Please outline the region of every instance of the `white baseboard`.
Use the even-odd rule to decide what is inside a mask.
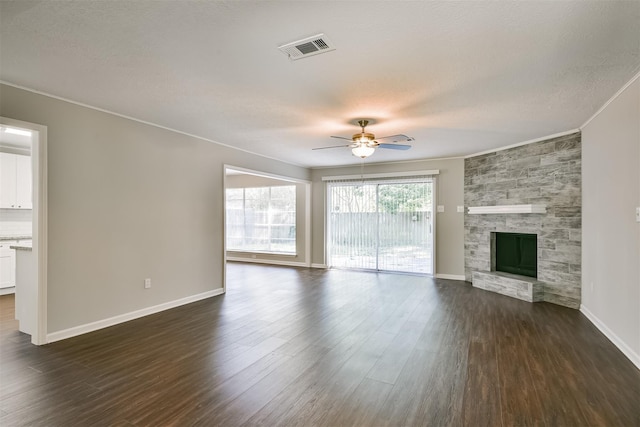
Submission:
[[[146,308],[86,324],[47,334],[47,343],[50,343],[66,339],[122,323],[139,318],[177,307],[225,293],[223,288],[219,288],[214,290],[198,294]]]
[[[463,275],[442,274],[436,274],[435,276],[436,278],[454,280],[465,281],[465,276]]]
[[[228,261],[254,263],[267,264],[288,266],[297,267],[310,267],[307,263],[303,262],[291,261],[276,260],[268,259],[258,259],[239,257],[226,257],[227,262]]]
[[[580,312],[586,316],[612,343],[640,370],[640,355],[636,354],[629,346],[612,331],[596,316],[585,307],[586,306],[580,305]]]
[[[1,288],[0,289],[0,295],[5,295],[14,294],[15,292],[15,286],[11,286],[13,287]]]
[[[313,268],[326,269],[329,267],[325,264],[320,264],[315,263],[311,264],[312,269]]]

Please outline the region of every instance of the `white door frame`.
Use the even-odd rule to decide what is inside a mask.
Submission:
[[[47,214],[48,210],[47,197],[48,192],[47,153],[47,127],[45,126],[4,117],[0,117],[0,124],[7,126],[29,130],[33,132],[31,152],[32,170],[32,191],[33,197],[32,220],[32,252],[36,265],[35,275],[36,279],[36,293],[34,301],[30,301],[29,305],[35,309],[36,315],[35,330],[31,338],[32,344],[42,345],[47,343],[47,291],[48,219]]]

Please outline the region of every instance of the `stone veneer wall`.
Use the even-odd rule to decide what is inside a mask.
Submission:
[[[538,257],[538,280],[544,282],[544,301],[579,309],[581,297],[581,137],[580,132],[560,137],[465,159],[464,201],[466,207],[479,206],[527,204],[547,204],[547,214],[491,214],[475,215],[465,214],[465,275],[467,281],[472,281],[472,271],[491,271],[491,259],[490,242],[491,232],[537,233]]]

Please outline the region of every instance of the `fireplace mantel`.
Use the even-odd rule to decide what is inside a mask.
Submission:
[[[468,214],[516,214],[520,213],[543,214],[547,212],[546,205],[542,204],[521,204],[517,205],[506,205],[484,206],[468,207]]]

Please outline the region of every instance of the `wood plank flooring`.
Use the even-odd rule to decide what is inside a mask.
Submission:
[[[31,346],[28,336],[18,332],[13,316],[13,296],[0,296],[0,424],[4,426],[279,426],[640,426],[640,372],[580,312],[546,303],[532,304],[473,288],[468,283],[405,275],[334,270],[330,271],[229,263],[227,294],[42,347]]]

